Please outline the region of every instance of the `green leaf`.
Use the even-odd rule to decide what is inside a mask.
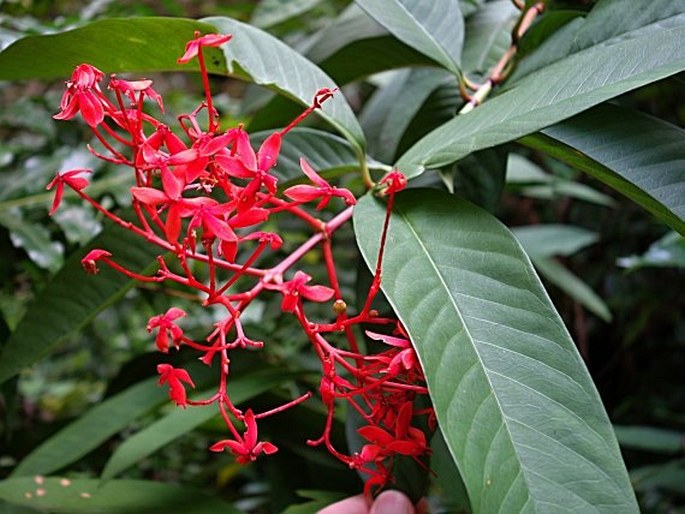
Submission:
[[[429,2],[417,2],[409,0],[390,0],[383,2],[379,2],[372,0],[356,0],[357,4],[361,6],[367,13],[403,42],[434,60],[455,75],[460,75],[460,62],[464,36],[464,22],[458,0],[436,0]]]
[[[639,256],[635,255],[617,259],[616,265],[632,270],[644,267],[676,267],[685,268],[685,237],[675,232],[670,232],[650,245],[647,251],[643,254]]]
[[[42,475],[50,474],[74,462],[97,447],[109,438],[125,428],[133,421],[160,404],[168,397],[164,388],[158,387],[156,377],[141,382],[102,402],[42,444],[21,461],[11,476]]]
[[[512,232],[524,248],[527,254],[532,257],[569,256],[594,243],[599,239],[597,233],[576,226],[555,224],[540,224],[513,228]]]
[[[565,267],[554,259],[543,257],[530,257],[535,267],[550,283],[554,284],[576,301],[603,320],[608,323],[613,319],[611,313],[605,302],[584,282]]]
[[[505,183],[507,160],[506,153],[500,148],[479,151],[459,161],[454,167],[454,176],[451,187],[458,194],[491,212],[495,212],[500,203],[500,199]]]
[[[584,19],[578,18],[560,28],[534,52],[521,61],[511,79],[512,84],[536,70],[596,45],[609,46],[621,40],[633,37],[637,34],[647,36],[651,33],[658,32],[683,23],[682,15],[685,11],[685,7],[682,2],[670,0],[653,0],[644,3],[631,0],[603,0],[596,3],[591,12]]]
[[[323,0],[262,0],[253,11],[251,19],[251,24],[263,29],[271,27],[300,16],[312,9]]]
[[[486,4],[473,15],[467,19],[465,29],[465,38],[462,59],[462,69],[468,73],[476,72],[484,74],[492,68],[511,44],[511,32],[515,22],[519,15],[519,12],[510,0],[498,0]]]
[[[350,4],[333,22],[317,33],[309,45],[306,56],[315,62],[340,84],[345,84],[362,77],[385,70],[414,65],[435,65],[434,61],[390,35],[386,29],[369,16],[355,4]]]
[[[105,482],[92,479],[75,479],[67,480],[54,477],[45,478],[41,484],[37,484],[33,477],[22,477],[0,481],[0,499],[18,505],[38,508],[41,512],[74,514],[78,513],[93,514],[148,514],[152,512],[164,512],[170,514],[180,514],[190,512],[194,514],[214,514],[218,512],[230,514],[240,514],[238,510],[230,504],[199,490],[174,484],[165,484],[158,482],[139,480],[116,480]]]
[[[660,489],[673,492],[680,495],[685,495],[685,464],[681,461],[674,461],[662,464],[641,467],[631,471],[631,478],[637,491],[650,491],[656,489]]]
[[[142,18],[113,18],[92,22],[79,28],[55,34],[30,36],[18,40],[0,53],[0,80],[49,79],[68,79],[76,65],[87,62],[106,72],[197,71],[197,65],[179,65],[175,60],[183,54],[185,43],[192,38],[195,30],[205,33],[217,32],[211,25],[187,19],[146,17]],[[224,63],[208,59],[208,65],[212,73],[225,71]],[[220,58],[218,50],[210,53]],[[32,66],[25,66],[28,61]]]
[[[560,160],[591,175],[631,199],[677,231],[685,235],[685,168],[681,165],[685,159],[685,130],[650,116],[611,105],[603,105],[546,129],[542,133],[525,137],[521,141],[524,145],[543,151]]]
[[[448,73],[432,68],[415,68],[397,71],[392,77],[388,85],[376,91],[360,116],[360,121],[368,138],[368,152],[382,162],[392,162],[395,157],[400,141],[410,125],[414,117],[428,97],[442,84],[454,79]]]
[[[162,418],[130,437],[117,448],[108,461],[102,473],[102,478],[107,480],[112,478],[179,437],[193,430],[218,414],[218,409],[214,405],[202,407],[191,407],[186,409],[176,408]],[[228,391],[234,404],[238,404],[280,385],[294,378],[296,374],[278,369],[265,369],[257,371],[253,371],[243,376],[237,375],[229,382]],[[216,393],[216,387],[192,396],[192,399],[205,399]]]
[[[72,255],[50,283],[35,300],[0,353],[0,383],[17,374],[24,368],[41,359],[53,351],[64,341],[83,327],[100,312],[120,298],[133,284],[132,280],[104,265],[96,277],[87,277],[79,261],[91,248],[104,248],[111,252],[118,263],[132,270],[142,271],[153,263],[158,251],[156,247],[142,244],[139,237],[117,226],[109,225],[107,229],[95,239],[89,247]]]
[[[383,290],[412,338],[423,368],[441,429],[466,485],[474,513],[505,512],[634,512],[638,510],[613,432],[597,392],[571,338],[542,287],[528,259],[512,234],[486,211],[441,191],[416,189],[398,195],[390,226],[388,244],[383,262]],[[355,207],[354,224],[358,244],[369,267],[373,269],[386,207],[367,195]]]
[[[387,30],[370,17],[355,4],[350,4],[336,19],[318,32],[307,42],[305,56],[314,62],[340,85],[344,85],[348,83],[375,73],[401,67],[420,65],[435,65],[433,61],[390,35]],[[261,130],[285,125],[298,113],[297,106],[283,97],[274,97],[251,118],[249,126],[250,130]]]
[[[0,213],[0,225],[4,226],[10,233],[10,238],[14,246],[23,248],[34,263],[40,267],[55,272],[63,265],[63,247],[61,243],[56,241],[52,241],[50,237],[50,233],[46,227],[37,223],[33,223],[22,218],[22,213],[16,210],[6,213]]]
[[[323,71],[312,62],[276,38],[257,28],[229,18],[221,17],[213,17],[202,20],[215,26],[219,32],[233,34],[233,39],[222,47],[228,73],[233,75],[276,90],[287,97],[307,106],[311,105],[316,92],[323,88],[336,89],[336,84]],[[325,119],[335,127],[352,143],[358,154],[362,155],[365,143],[362,130],[352,110],[342,94],[338,93],[328,100],[318,112]]]
[[[554,123],[561,121],[613,97],[649,83],[669,76],[685,69],[685,24],[672,28],[644,34],[637,29],[610,45],[598,44],[547,66],[527,76],[518,82],[515,88],[501,94],[465,115],[458,116],[419,140],[397,163],[397,167],[410,178],[416,176],[428,168],[438,168],[456,161],[476,150],[500,144],[537,131]]]
[[[614,428],[619,444],[623,447],[654,452],[669,454],[676,454],[685,452],[685,433],[653,427],[643,426],[625,426],[615,425]]]
[[[317,89],[337,87],[332,80],[314,64],[274,37],[261,30],[229,18],[217,17],[199,21],[170,18],[145,17],[141,18],[111,19],[97,21],[76,29],[57,34],[27,37],[16,42],[0,53],[0,80],[16,80],[32,78],[51,79],[69,77],[74,67],[83,62],[90,63],[106,72],[179,71],[197,71],[197,64],[178,65],[175,60],[182,55],[185,43],[193,37],[194,31],[231,33],[235,38],[220,49],[207,49],[207,66],[210,73],[233,76],[269,87],[304,105],[310,106]],[[341,93],[337,94],[319,111],[320,115],[343,133],[355,147],[359,155],[363,152],[364,136],[354,114]],[[32,67],[24,66],[25,62],[32,62]]]

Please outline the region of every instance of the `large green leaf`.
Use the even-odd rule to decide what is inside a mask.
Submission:
[[[602,105],[544,130],[541,134],[535,134],[521,139],[523,144],[545,152],[595,177],[631,199],[685,236],[685,144],[685,130],[669,123],[638,112],[611,105]]]
[[[622,39],[634,37],[635,34],[647,35],[651,32],[657,32],[683,23],[682,15],[685,11],[685,4],[679,0],[653,0],[646,2],[631,0],[600,0],[586,17],[576,19],[559,29],[536,50],[524,58],[511,78],[512,83],[534,71],[568,56],[596,45],[610,45]]]
[[[215,405],[203,407],[191,407],[187,409],[175,409],[165,416],[129,438],[117,448],[107,463],[102,474],[102,479],[110,479],[141,460],[155,452],[177,438],[193,430],[219,414]],[[238,404],[294,378],[294,373],[279,369],[264,369],[231,379],[228,389],[232,402]],[[216,388],[192,396],[196,399],[205,399],[216,393]]]
[[[479,149],[497,145],[537,131],[554,123],[561,121],[617,95],[671,75],[685,69],[685,23],[671,28],[643,33],[639,29],[629,33],[611,44],[597,44],[538,70],[519,81],[516,87],[496,97],[465,115],[458,116],[419,140],[396,164],[409,178],[420,174],[427,168],[437,168],[455,161]]]
[[[410,0],[390,0],[383,2],[372,0],[355,0],[359,5],[371,16],[403,42],[428,56],[456,75],[461,73],[459,67],[464,36],[464,22],[458,0],[436,0],[429,2],[418,2]]]
[[[212,17],[202,20],[213,25],[222,33],[230,33],[234,35],[232,41],[222,47],[228,73],[277,90],[282,94],[305,105],[310,105],[316,92],[323,88],[336,89],[336,85],[319,67],[284,43],[264,31],[233,19],[222,17]],[[331,99],[327,101],[319,112],[321,116],[338,129],[355,146],[357,153],[363,156],[364,136],[352,110],[342,94],[338,93]]]
[[[525,253],[511,233],[489,213],[465,201],[437,190],[411,190],[397,196],[383,264],[383,290],[412,338],[424,370],[439,423],[465,482],[474,513],[507,512],[605,512],[626,513],[638,511],[613,431],[591,379],[569,335],[541,285]],[[355,208],[354,225],[358,244],[369,267],[374,267],[386,206],[366,195]]]
[[[115,72],[175,71],[197,71],[196,65],[179,65],[176,61],[183,53],[185,42],[191,39],[195,30],[205,33],[216,31],[211,25],[187,19],[147,17],[143,18],[114,18],[96,21],[79,28],[56,34],[29,36],[15,42],[0,53],[0,80],[47,79],[68,79],[76,65],[87,62],[108,73]],[[218,51],[212,51],[212,55],[220,60],[209,59],[208,64],[212,73],[226,70]]]
[[[11,476],[44,475],[52,473],[77,460],[97,447],[110,437],[127,427],[130,423],[163,402],[167,395],[165,389],[158,386],[156,378],[151,378],[135,385],[99,404],[45,442],[20,462],[13,472]]]
[[[0,481],[0,499],[13,504],[37,508],[41,512],[74,514],[78,513],[91,514],[148,514],[152,512],[164,512],[170,514],[182,514],[190,512],[194,514],[215,514],[219,512],[229,514],[237,514],[241,512],[228,503],[197,489],[171,484],[140,480],[116,480],[105,482],[92,479],[74,479],[70,480],[53,477],[46,478],[39,484],[31,477],[21,477]]]
[[[121,297],[134,282],[130,279],[106,266],[102,266],[101,272],[95,277],[87,276],[79,261],[87,253],[87,249],[72,255],[50,283],[39,295],[0,352],[0,383],[11,377],[56,349],[60,343],[83,327],[101,311]],[[151,245],[141,244],[140,238],[117,226],[109,226],[88,248],[104,248],[111,252],[116,261],[132,270],[141,271],[152,264],[159,250]]]
[[[210,18],[202,21],[168,18],[146,17],[142,18],[110,19],[97,21],[73,30],[57,34],[26,37],[16,42],[0,53],[0,80],[16,80],[32,78],[51,79],[67,79],[77,64],[87,62],[100,68],[107,73],[125,71],[137,72],[150,71],[197,71],[197,65],[178,65],[175,60],[182,54],[185,43],[193,37],[194,31],[231,33],[235,38],[220,49],[208,49],[207,65],[211,73],[236,76],[271,88],[304,105],[310,105],[317,90],[326,87],[335,88],[333,81],[314,64],[274,37],[259,29],[225,17]],[[321,116],[342,132],[355,146],[359,154],[363,151],[364,137],[353,113],[342,94],[338,94],[328,101],[320,112]]]

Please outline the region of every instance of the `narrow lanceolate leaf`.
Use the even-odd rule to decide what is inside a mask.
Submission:
[[[521,139],[523,144],[543,151],[595,177],[631,199],[685,236],[685,130],[661,120],[630,110],[611,105],[603,105],[546,129],[540,134],[535,134]]]
[[[332,23],[318,32],[309,43],[305,56],[315,62],[338,82],[342,85],[361,77],[385,70],[416,65],[432,65],[434,61],[394,37],[382,26],[355,4],[350,4]]]
[[[321,2],[321,0],[262,0],[254,10],[251,17],[251,24],[261,28],[266,28],[274,26],[294,18],[301,16]]]
[[[141,460],[155,452],[177,438],[191,431],[219,414],[218,409],[215,405],[200,407],[190,407],[186,409],[175,409],[159,420],[129,438],[121,445],[117,449],[108,461],[102,474],[102,479],[110,479]],[[279,369],[265,369],[238,377],[229,382],[229,393],[233,402],[238,404],[295,378],[295,374]],[[205,399],[216,393],[216,388],[192,397],[194,399]]]
[[[50,474],[74,462],[96,448],[106,440],[125,428],[133,421],[163,402],[167,397],[167,392],[157,385],[157,378],[144,381],[102,402],[42,444],[21,461],[11,476],[44,475]]]
[[[282,94],[304,105],[311,105],[317,90],[324,88],[336,89],[336,85],[320,68],[284,43],[262,30],[229,18],[221,17],[205,18],[203,21],[216,27],[219,32],[233,34],[233,40],[222,47],[228,73],[277,90]],[[358,153],[363,155],[364,135],[351,108],[341,93],[337,93],[332,99],[327,100],[319,112],[321,116],[338,129],[355,147]]]
[[[397,71],[388,85],[376,91],[366,106],[360,119],[369,140],[369,153],[383,162],[392,162],[400,142],[418,111],[431,94],[441,85],[454,80],[448,72],[434,68],[425,68],[421,67]]]
[[[610,309],[597,293],[586,283],[556,260],[546,257],[530,257],[535,267],[546,280],[555,285],[581,305],[596,315],[601,319],[608,323],[612,320],[612,315]]]
[[[104,265],[96,277],[86,275],[79,261],[88,252],[87,248],[71,256],[51,282],[39,295],[0,352],[0,383],[6,380],[53,351],[68,337],[74,334],[105,308],[120,298],[133,283],[130,279]],[[140,238],[117,226],[111,226],[95,239],[89,248],[103,248],[111,252],[115,260],[129,269],[140,271],[154,263],[157,247],[140,244]]]
[[[465,29],[465,39],[462,60],[462,68],[467,73],[477,72],[485,73],[495,64],[511,44],[511,31],[520,13],[511,0],[498,0],[486,4],[473,15],[467,19]]]
[[[356,0],[357,4],[401,41],[428,56],[456,75],[460,74],[459,66],[464,36],[464,22],[458,0],[436,0],[429,2],[418,2],[410,0],[390,0],[383,2],[372,0]]]
[[[599,239],[598,234],[578,226],[555,224],[540,224],[513,228],[512,232],[522,245],[528,255],[536,257],[569,256],[594,243]]]
[[[540,69],[519,81],[514,88],[501,94],[465,115],[458,116],[435,130],[417,142],[396,164],[409,178],[420,174],[427,168],[437,168],[455,161],[479,149],[497,145],[537,131],[545,127],[568,118],[604,101],[628,91],[679,72],[685,69],[685,23],[657,32],[636,30],[609,44],[597,44]]]
[[[21,477],[0,481],[0,499],[12,504],[34,508],[42,512],[72,514],[93,514],[148,514],[152,512],[178,513],[189,512],[200,514],[214,514],[218,512],[229,514],[240,514],[238,509],[218,498],[197,489],[171,484],[141,480],[113,480],[105,483],[95,479],[70,479],[55,477],[44,478],[39,485],[33,477]]]
[[[534,51],[524,58],[511,77],[513,83],[536,70],[576,53],[598,44],[609,45],[618,40],[631,37],[637,30],[642,34],[660,31],[683,23],[682,15],[685,11],[685,3],[677,0],[652,0],[645,2],[630,0],[599,0],[585,18],[578,18],[555,30],[553,35]],[[531,30],[533,38],[540,27],[536,27]],[[522,43],[524,47],[529,43],[525,35]],[[546,25],[547,21],[542,21],[542,26]],[[550,14],[559,14],[550,10]]]
[[[489,213],[465,201],[442,192],[417,189],[397,196],[383,263],[383,290],[411,337],[423,366],[439,423],[468,490],[473,513],[518,513],[597,512],[634,513],[638,510],[613,432],[595,387],[569,335],[534,272],[531,263],[512,234]],[[374,268],[386,206],[367,195],[355,208],[354,224],[357,241],[368,266]]]

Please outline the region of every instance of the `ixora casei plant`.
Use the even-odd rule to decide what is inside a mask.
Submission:
[[[322,26],[297,51],[256,26],[287,32],[302,6],[297,2],[281,18],[262,1],[250,25],[227,17],[102,19],[59,34],[25,37],[0,52],[0,79],[68,79],[55,119],[84,121],[93,136],[93,166],[52,167],[37,201],[49,203],[55,232],[66,210],[78,203],[111,223],[82,253],[75,252],[37,298],[0,349],[0,383],[8,380],[58,347],[135,283],[153,300],[154,314],[138,320],[156,357],[148,371],[33,449],[16,450],[8,477],[0,481],[0,501],[57,512],[122,511],[234,512],[240,506],[190,488],[116,476],[135,466],[139,477],[149,456],[198,428],[209,441],[201,450],[213,482],[218,475],[225,498],[249,495],[230,482],[254,478],[276,491],[306,487],[313,503],[294,507],[316,511],[339,497],[364,491],[369,499],[386,488],[402,488],[437,512],[508,513],[635,513],[639,507],[611,423],[585,364],[535,270],[575,298],[574,313],[590,310],[600,323],[612,317],[604,302],[555,261],[589,245],[587,231],[564,225],[572,209],[547,209],[531,226],[509,229],[495,217],[518,202],[500,203],[503,190],[540,199],[568,193],[584,219],[596,217],[613,199],[573,180],[583,172],[629,198],[680,234],[685,233],[682,205],[684,148],[682,128],[608,100],[685,71],[685,4],[670,0],[573,2],[505,0],[357,0]],[[174,101],[157,93],[151,81],[122,74],[198,70],[205,96],[198,107],[170,122],[166,110]],[[282,94],[252,89],[239,100],[246,110],[245,124],[227,125],[226,97],[210,90],[211,75],[234,76]],[[359,277],[354,281],[342,242],[353,233],[359,252]],[[295,356],[270,352],[286,337],[300,340],[308,348]],[[103,469],[91,451],[122,437]],[[121,434],[152,411],[160,416],[131,436]],[[124,183],[127,189],[113,207],[104,185]],[[266,355],[257,367],[240,368],[242,359]],[[258,316],[269,329],[256,325],[249,309],[270,306]],[[297,500],[270,497],[274,512]],[[538,223],[553,211],[563,211],[553,224]],[[317,116],[342,138],[311,123]]]
[[[140,282],[174,282],[203,295],[203,307],[222,306],[226,313],[202,342],[186,337],[178,321],[187,314],[175,306],[149,320],[147,331],[156,333],[156,347],[162,354],[184,346],[200,353],[199,359],[210,367],[216,359],[219,372],[216,394],[201,400],[188,400],[186,389],[195,385],[187,370],[164,363],[158,365],[159,384],[169,387],[169,396],[179,407],[216,405],[226,425],[228,436],[209,447],[214,452],[230,451],[242,465],[279,450],[273,443],[259,440],[257,422],[309,399],[311,392],[265,412],[238,409],[231,400],[231,361],[235,351],[261,348],[266,343],[250,339],[243,329],[240,314],[261,294],[272,291],[282,294],[281,310],[296,317],[321,364],[320,398],[328,411],[322,436],[306,442],[312,446],[324,445],[331,454],[351,468],[367,474],[366,494],[392,483],[393,458],[398,455],[410,456],[420,463],[430,452],[425,432],[416,426],[415,418],[424,417],[434,429],[436,423],[432,408],[414,409],[415,397],[428,394],[422,371],[404,328],[397,319],[381,316],[371,305],[381,286],[383,248],[387,240],[388,220],[384,223],[375,273],[366,299],[359,313],[349,313],[339,286],[332,244],[336,229],[351,219],[355,196],[348,190],[330,185],[301,157],[300,166],[309,183],[294,185],[280,192],[275,175],[269,174],[279,156],[282,138],[311,112],[320,107],[335,91],[319,89],[311,106],[285,128],[270,135],[255,152],[243,127],[222,129],[213,102],[202,48],[228,44],[232,35],[196,33],[177,62],[186,63],[197,57],[205,91],[205,100],[195,111],[177,117],[186,141],[143,109],[145,99],[152,99],[163,112],[163,101],[149,80],[128,81],[111,75],[107,87],[111,100],[103,90],[104,73],[89,64],[77,65],[64,93],[56,120],[68,120],[80,115],[109,153],[98,158],[133,169],[136,185],[130,189],[136,222],[126,221],[102,206],[85,192],[89,170],[78,169],[59,172],[46,188],[55,192],[51,213],[57,211],[66,185],[110,220],[140,237],[141,243],[158,246],[158,271],[148,276],[120,265],[107,249],[95,248],[80,260],[86,272],[97,275],[100,262]],[[304,221],[315,234],[275,265],[264,269],[258,265],[262,252],[278,250],[283,242],[279,234],[260,229],[274,215],[289,216]],[[335,449],[329,433],[339,400],[356,410],[365,422],[357,431],[367,444],[351,455]],[[320,247],[325,261],[329,286],[310,283],[312,276],[294,267],[309,252]],[[395,170],[378,182],[378,193],[387,197],[387,217],[391,214],[394,195],[406,187],[406,178]],[[306,315],[306,302],[330,302],[336,318],[331,322],[317,322]],[[349,206],[327,222],[316,217],[302,207],[312,202],[318,212],[336,197]],[[367,337],[385,343],[384,351],[366,355],[360,348],[358,327],[363,326]],[[205,264],[208,281],[200,281],[194,263]],[[340,348],[329,340],[332,334],[344,334],[345,346]],[[166,254],[172,254],[182,272],[174,272]],[[208,125],[201,128],[198,116],[205,113]],[[384,334],[368,329],[374,326],[386,329]]]

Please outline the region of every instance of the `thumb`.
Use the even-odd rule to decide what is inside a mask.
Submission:
[[[380,494],[375,500],[371,509],[370,514],[415,514],[415,509],[408,497],[399,491],[393,490],[388,490]]]

